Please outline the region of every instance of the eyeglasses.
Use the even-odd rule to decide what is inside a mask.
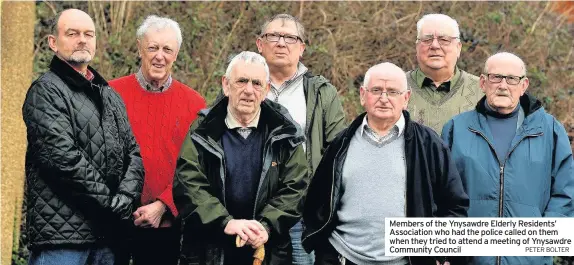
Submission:
[[[434,41],[436,38],[440,46],[448,46],[454,39],[458,39],[460,37],[442,36],[436,36],[427,35],[429,36],[424,36],[420,38],[417,38],[418,41],[428,46],[431,46]]]
[[[303,42],[303,41],[299,36],[287,34],[269,33],[265,33],[267,34],[263,34],[262,37],[263,38],[269,42],[277,42],[282,38],[284,39],[285,43],[290,44],[294,44],[298,42],[296,41],[300,41]]]
[[[501,83],[503,79],[506,79],[506,83],[509,85],[516,85],[520,83],[523,78],[525,78],[525,76],[516,76],[508,75],[508,76],[496,74],[492,74],[486,73],[486,75],[488,79],[489,82],[494,83]]]
[[[257,79],[250,79],[241,77],[234,81],[234,85],[239,88],[244,88],[250,81],[254,89],[259,91],[263,89],[263,83],[261,80]]]
[[[383,94],[386,94],[388,98],[394,98],[398,97],[407,91],[397,91],[393,90],[385,91],[383,89],[375,87],[376,88],[366,89],[365,87],[365,90],[369,92],[374,96],[382,97]]]

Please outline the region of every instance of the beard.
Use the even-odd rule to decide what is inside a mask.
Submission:
[[[88,54],[82,53],[73,52],[66,60],[69,63],[73,65],[76,64],[84,64],[88,63],[92,60],[92,56],[91,53],[88,52]]]

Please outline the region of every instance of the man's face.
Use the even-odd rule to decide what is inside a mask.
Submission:
[[[173,64],[177,57],[179,50],[179,48],[175,31],[169,28],[160,29],[150,28],[144,35],[142,39],[138,41],[138,51],[141,58],[141,68],[144,76],[148,82],[157,82],[161,84],[167,80],[171,72]]]
[[[410,97],[410,91],[406,89],[406,84],[401,79],[400,73],[395,73],[391,71],[388,72],[380,70],[382,71],[374,71],[371,75],[367,87],[360,87],[360,96],[361,104],[365,109],[370,120],[378,120],[395,121],[399,119],[403,109],[406,109],[407,104]],[[389,92],[381,94],[381,92]]]
[[[450,71],[454,72],[457,60],[460,54],[462,45],[459,39],[455,39],[454,30],[443,22],[434,20],[428,20],[422,25],[421,34],[418,38],[416,45],[417,60],[420,68],[424,70],[436,70],[447,69]]]
[[[298,64],[300,57],[305,49],[305,45],[299,37],[295,21],[281,19],[277,19],[269,23],[263,35],[257,39],[256,43],[259,51],[266,60],[269,65],[275,67],[291,67]],[[294,38],[298,40],[294,43],[288,43],[290,38],[292,41]],[[277,37],[283,35],[284,37],[280,37],[276,40]],[[286,42],[285,36],[289,39]]]
[[[482,74],[480,77],[480,87],[486,95],[487,101],[488,104],[499,112],[505,114],[512,112],[516,107],[518,105],[520,96],[524,94],[529,84],[528,78],[524,78],[520,79],[524,73],[521,62],[514,58],[497,57],[488,60],[487,65],[488,73]],[[518,82],[518,84],[509,84],[507,79],[515,79],[510,81],[512,83]],[[502,76],[510,76],[512,77],[500,79]]]
[[[51,35],[48,36],[49,47],[54,51],[59,58],[73,65],[87,65],[93,58],[95,54],[96,44],[96,35],[94,23],[90,17],[84,12],[77,10],[69,10],[62,12],[57,25],[58,31],[57,36]]]
[[[225,76],[222,78],[223,94],[229,98],[229,106],[236,114],[248,116],[253,115],[259,110],[261,102],[265,99],[267,92],[269,91],[270,85],[266,80],[266,74],[264,66],[258,63],[247,63],[244,61],[238,61],[232,69],[230,78],[228,80]]]

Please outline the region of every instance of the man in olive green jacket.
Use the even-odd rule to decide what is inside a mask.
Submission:
[[[269,89],[269,71],[263,57],[253,52],[242,52],[232,60],[222,81],[224,95],[209,109],[201,112],[198,119],[191,126],[189,135],[184,141],[177,164],[173,188],[174,201],[180,216],[185,221],[184,242],[184,251],[192,250],[196,253],[182,253],[183,258],[180,264],[251,264],[254,249],[264,244],[266,249],[264,264],[292,264],[292,251],[289,230],[301,217],[303,203],[309,181],[309,175],[302,144],[305,138],[301,128],[295,124],[285,108],[264,98]],[[235,246],[237,236],[241,237],[241,249]]]
[[[312,75],[300,60],[306,46],[305,30],[302,24],[297,18],[287,14],[277,14],[262,25],[260,35],[256,41],[258,50],[265,58],[270,68],[271,82],[271,93],[268,93],[267,98],[284,106],[289,112],[295,122],[305,131],[306,141],[303,145],[306,153],[309,170],[313,173],[317,167],[326,148],[339,132],[345,128],[345,116],[341,102],[338,97],[336,88],[325,78],[319,75]],[[307,254],[301,244],[301,237],[303,229],[303,223],[299,222],[291,230],[291,234],[294,251],[293,258],[293,265],[313,265],[313,254]]]

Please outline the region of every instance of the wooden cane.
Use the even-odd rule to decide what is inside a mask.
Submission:
[[[253,260],[253,265],[262,265],[262,263],[264,259],[265,253],[265,251],[264,244],[256,249],[253,255],[254,261]],[[245,245],[246,241],[242,240],[240,236],[238,235],[236,238],[236,247],[242,247]]]

